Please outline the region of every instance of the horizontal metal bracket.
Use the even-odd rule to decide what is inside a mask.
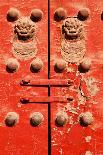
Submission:
[[[21,98],[20,101],[22,104],[35,103],[45,103],[58,102],[60,103],[61,101],[63,103],[64,101],[64,103],[68,101],[72,101],[73,100],[71,96],[70,97],[60,96],[37,96],[35,97],[25,98]]]
[[[42,87],[40,86],[45,87],[49,87],[47,86],[54,87],[68,87],[72,85],[73,85],[73,81],[68,79],[42,79],[36,80],[37,79],[30,81],[31,80],[25,81],[27,80],[22,80],[20,83],[20,85],[25,86],[39,86]]]

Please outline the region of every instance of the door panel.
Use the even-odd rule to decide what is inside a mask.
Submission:
[[[70,1],[65,0],[61,1],[57,0],[58,1],[50,1],[50,10],[51,14],[50,16],[51,24],[50,22],[51,38],[51,78],[60,79],[58,80],[64,79],[70,82],[67,88],[66,86],[51,88],[51,96],[57,96],[64,97],[66,101],[57,100],[59,101],[51,103],[51,131],[52,139],[51,143],[53,155],[88,155],[99,155],[103,154],[102,143],[102,129],[103,131],[102,124],[102,100],[103,102],[102,95],[103,86],[102,82],[103,80],[102,75],[103,71],[102,69],[103,65],[102,54],[103,45],[101,40],[103,36],[102,31],[103,22],[102,19],[102,9],[103,3],[99,0],[95,2],[93,1],[80,1],[76,0]],[[83,27],[83,34],[82,29],[80,25],[84,26]],[[79,31],[77,27],[80,27]],[[56,70],[54,69],[56,65]]]
[[[35,0],[33,1],[21,0],[17,1],[13,0],[8,1],[4,0],[6,1],[1,1],[0,10],[0,34],[1,32],[0,41],[0,94],[0,140],[0,154],[5,155],[9,155],[13,154],[18,155],[25,155],[27,154],[32,155],[36,154],[37,155],[41,154],[46,155],[48,154],[48,105],[42,100],[42,96],[46,98],[48,97],[48,88],[40,86],[42,87],[33,86],[30,84],[32,80],[36,81],[38,79],[48,79],[48,42],[47,38],[48,34],[47,23],[48,5],[47,1],[43,2]],[[35,9],[41,9],[39,10],[33,10]],[[41,101],[38,100],[41,98]]]
[[[0,108],[0,137],[0,154],[7,155],[13,154],[18,155],[34,154],[39,155],[53,154],[54,155],[103,155],[103,134],[102,121],[103,117],[102,113],[103,77],[102,75],[103,71],[103,56],[102,52],[103,46],[102,41],[103,33],[102,35],[103,15],[102,11],[103,3],[99,0],[95,1],[75,0],[69,1],[65,0],[39,1],[35,0],[33,1],[21,0],[17,1],[11,0],[8,3],[6,0],[1,1],[0,10],[0,34],[1,32],[0,41]]]

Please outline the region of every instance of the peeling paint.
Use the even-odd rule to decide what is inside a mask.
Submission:
[[[92,77],[90,77],[85,79],[84,79],[86,83],[87,87],[88,90],[91,96],[95,96],[96,94],[99,90],[99,87],[98,89],[96,82],[98,81]]]
[[[91,155],[93,154],[89,151],[86,151],[85,155]]]
[[[86,136],[88,137],[85,137],[86,142],[90,142],[92,138],[91,136]]]

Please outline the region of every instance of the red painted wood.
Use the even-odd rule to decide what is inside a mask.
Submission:
[[[48,2],[47,1],[33,0],[35,1],[21,0],[16,1],[14,0],[1,0],[0,3],[0,64],[0,155],[35,155],[48,155],[48,138],[48,125],[51,123],[51,155],[102,155],[103,153],[103,107],[102,105],[103,99],[103,45],[102,41],[103,35],[102,28],[103,30],[103,22],[101,19],[101,14],[103,7],[103,2],[99,0],[88,0],[90,1],[82,0],[51,0],[50,3],[50,79],[48,79],[48,8]],[[91,68],[89,72],[85,73],[79,73],[77,64],[68,64],[64,72],[62,73],[56,73],[54,69],[54,65],[57,59],[63,59],[60,52],[61,48],[61,27],[63,21],[59,22],[54,21],[54,12],[59,7],[66,9],[69,17],[75,16],[76,17],[79,10],[85,7],[90,9],[90,18],[83,22],[86,34],[86,53],[85,57],[89,57],[91,60]],[[6,63],[9,58],[15,58],[12,52],[13,40],[13,27],[15,23],[7,22],[6,15],[10,7],[15,7],[20,11],[21,15],[29,17],[32,9],[37,8],[43,10],[43,19],[35,24],[38,24],[37,39],[37,45],[38,51],[36,56],[43,60],[44,65],[40,72],[36,73],[32,73],[30,70],[30,65],[33,59],[25,60],[26,61],[18,59],[20,66],[16,73],[8,73],[6,70]],[[93,124],[86,127],[80,126],[79,117],[80,113],[88,111],[92,113],[94,119]],[[19,113],[19,122],[13,127],[7,127],[4,120],[8,112],[13,112]],[[34,112],[41,112],[44,117],[43,122],[37,127],[32,127],[30,124],[30,115]],[[67,113],[69,120],[63,127],[58,127],[55,123],[56,116],[59,111],[63,111]],[[21,104],[20,98],[29,99],[29,103]],[[48,116],[48,101],[50,105],[51,116]],[[71,68],[72,72],[67,72],[67,68]],[[48,96],[48,88],[50,88],[50,96]],[[29,82],[25,84],[22,83],[23,80]],[[51,122],[47,122],[49,117],[51,117]],[[74,101],[70,101],[72,97]],[[50,137],[50,130],[49,135]]]
[[[77,82],[75,87],[70,90],[67,88],[51,88],[51,96],[58,95],[65,96],[68,94],[72,95],[75,98],[72,104],[75,112],[76,109],[76,113],[72,110],[70,113],[70,107],[71,107],[69,102],[65,103],[61,103],[57,102],[58,103],[51,104],[51,119],[52,141],[52,154],[55,155],[69,155],[67,154],[74,155],[102,155],[103,153],[103,108],[102,104],[103,100],[103,91],[102,93],[103,87],[103,45],[102,41],[103,35],[103,22],[101,19],[101,13],[103,10],[103,2],[99,0],[93,1],[95,0],[88,0],[90,1],[82,0],[58,0],[54,0],[50,2],[50,10],[51,14],[50,18],[51,22],[50,26],[51,32],[51,79],[61,79],[65,78],[74,79],[82,79],[81,85]],[[78,77],[76,73],[66,74],[63,73],[59,74],[55,73],[54,68],[54,60],[57,58],[61,58],[60,49],[60,44],[61,40],[60,29],[62,25],[62,21],[58,22],[54,21],[54,12],[58,7],[62,7],[67,10],[67,13],[69,17],[77,16],[78,11],[83,8],[89,8],[90,12],[89,19],[83,22],[85,26],[86,36],[86,53],[85,57],[89,57],[92,62],[90,71],[84,74],[78,73]],[[93,114],[94,121],[92,125],[85,127],[80,126],[78,119],[79,114],[88,111]],[[62,110],[66,111],[67,114],[71,121],[70,121],[63,127],[57,127],[55,124],[55,118],[57,113]],[[77,108],[80,97],[77,92],[80,87],[84,94],[88,99],[85,104],[80,104],[78,110]],[[91,81],[90,87],[90,91],[87,85],[84,80]],[[96,89],[96,92],[93,91]],[[94,94],[91,93],[94,92]]]
[[[0,94],[0,148],[0,154],[3,155],[9,155],[13,154],[18,155],[35,155],[33,154],[40,155],[40,154],[47,155],[48,153],[48,106],[49,105],[40,103],[34,104],[21,104],[20,102],[20,98],[25,97],[30,97],[30,96],[34,97],[41,96],[43,95],[47,97],[48,96],[48,92],[47,88],[28,87],[24,87],[20,85],[20,81],[26,78],[30,79],[47,79],[48,72],[47,51],[48,44],[47,35],[48,37],[47,30],[48,32],[47,25],[47,21],[48,7],[47,0],[45,0],[45,4],[43,1],[37,0],[32,1],[24,0],[17,0],[19,1],[11,0],[7,1],[5,0],[1,0],[0,3],[0,34],[1,32],[0,39]],[[37,57],[41,58],[44,64],[42,71],[37,74],[38,73],[32,73],[30,70],[30,64],[33,59],[28,60],[26,61],[18,60],[20,64],[18,71],[14,73],[10,73],[6,72],[6,61],[10,58],[15,58],[12,53],[12,48],[13,30],[13,26],[15,22],[13,23],[7,21],[6,16],[8,11],[10,7],[14,7],[16,8],[20,11],[21,15],[21,16],[25,16],[29,17],[32,10],[33,9],[38,8],[36,9],[41,9],[43,12],[43,19],[39,22],[37,23],[38,27],[37,37],[38,41],[37,46],[38,50]],[[5,124],[4,120],[7,113],[12,111],[15,112],[19,114],[19,120],[18,124],[13,127],[7,127]],[[41,112],[44,117],[44,120],[40,126],[36,127],[32,127],[30,124],[30,114],[34,112]]]

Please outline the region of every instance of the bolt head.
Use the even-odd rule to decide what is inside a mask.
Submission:
[[[21,98],[20,101],[22,104],[26,104],[29,103],[29,99],[27,98]]]
[[[60,7],[61,8],[57,8],[54,13],[54,20],[58,22],[65,19],[67,17],[67,13],[65,9]]]
[[[24,85],[30,84],[30,76],[27,76],[23,78],[21,82],[21,84],[25,84]]]
[[[17,113],[13,112],[9,112],[6,116],[5,118],[5,122],[6,126],[11,127],[15,126],[18,122],[19,118],[19,115]]]
[[[88,112],[83,112],[85,113],[80,114],[79,119],[80,125],[86,127],[89,125],[91,125],[93,122],[93,117],[92,113]]]
[[[29,84],[30,82],[30,80],[22,80],[22,84]]]
[[[31,114],[30,117],[30,124],[35,127],[40,125],[43,121],[44,119],[43,115],[39,112],[35,112]]]

